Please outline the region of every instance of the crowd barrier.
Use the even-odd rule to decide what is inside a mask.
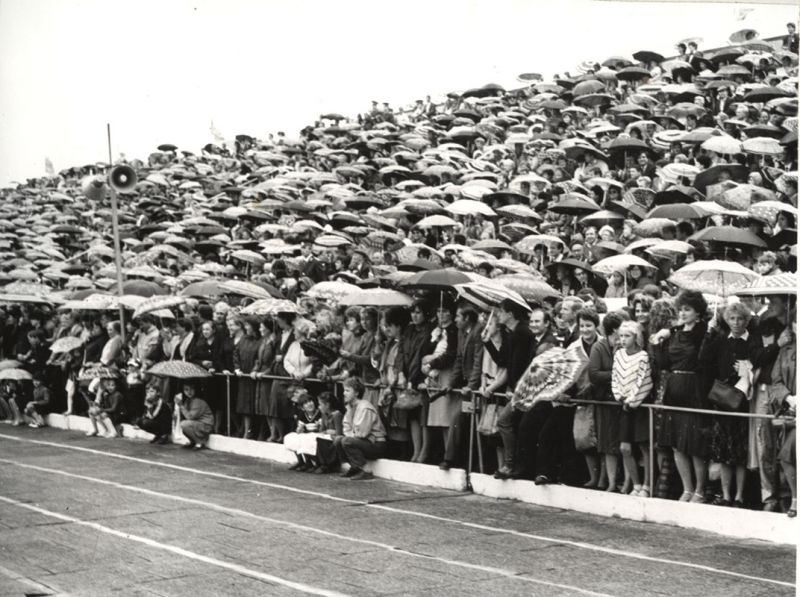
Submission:
[[[655,471],[655,440],[654,413],[659,410],[751,419],[766,419],[772,421],[794,422],[796,418],[790,415],[729,412],[719,410],[686,408],[652,403],[642,403],[639,408],[647,408],[648,417],[649,471]],[[482,458],[481,436],[477,431],[476,417],[480,412],[478,400],[482,393],[476,390],[469,390],[470,399],[466,408],[462,407],[462,411],[470,414],[469,460],[466,472],[466,483],[468,491],[472,489],[471,476],[474,472],[472,458],[473,453],[472,444],[473,440],[477,443],[479,460]],[[305,383],[316,383],[333,385],[335,395],[340,383],[320,378],[309,378],[299,379],[291,377],[268,374],[258,374],[255,379],[292,382],[300,384]],[[226,412],[227,436],[231,437],[231,379],[242,377],[251,378],[250,374],[225,373],[214,373],[214,375],[226,377]],[[621,408],[621,404],[617,402],[576,399],[568,399],[559,403],[571,405],[593,405],[609,408]],[[378,389],[402,389],[396,386],[388,386],[380,384],[364,384],[365,388]],[[651,474],[649,480],[649,491],[651,496],[655,494],[655,476]],[[483,475],[484,469],[482,459],[479,464],[479,472]],[[498,393],[493,396],[499,398],[506,398],[508,394]],[[457,393],[462,390],[454,389]]]

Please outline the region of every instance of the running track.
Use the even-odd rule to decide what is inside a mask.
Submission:
[[[88,438],[75,432],[0,427],[0,596],[47,595],[215,596],[280,595],[443,595],[627,596],[666,595],[771,597],[795,594],[795,548],[758,542],[738,541],[712,534],[606,518],[379,480],[357,482],[330,476],[289,473],[283,465],[209,451],[195,453],[172,446],[151,446],[142,442]]]

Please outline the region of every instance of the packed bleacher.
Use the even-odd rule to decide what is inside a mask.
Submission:
[[[95,436],[117,437],[124,421],[153,434],[153,444],[177,441],[202,450],[213,433],[284,444],[298,455],[294,470],[345,475],[368,480],[367,460],[384,458],[485,471],[500,479],[526,479],[540,485],[562,483],[594,490],[796,514],[795,426],[796,397],[797,35],[791,23],[785,37],[767,43],[751,30],[736,32],[730,46],[704,52],[695,39],[679,45],[672,59],[648,50],[580,65],[578,72],[549,79],[524,73],[516,90],[490,84],[396,109],[380,101],[360,115],[325,114],[294,137],[280,132],[263,139],[241,133],[231,144],[207,144],[198,154],[165,143],[144,160],[77,166],[0,190],[0,417],[8,424],[42,427],[49,412],[88,416]],[[109,186],[117,198],[122,270],[117,269]]]

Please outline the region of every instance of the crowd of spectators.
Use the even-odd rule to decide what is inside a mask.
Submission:
[[[797,152],[797,38],[792,25],[781,47],[745,31],[737,44],[703,53],[695,40],[679,46],[679,57],[668,60],[652,51],[581,64],[580,72],[544,81],[536,74],[521,75],[518,90],[489,85],[398,110],[377,102],[357,118],[327,113],[293,140],[281,132],[264,140],[241,134],[230,147],[209,144],[198,154],[165,143],[145,161],[125,162],[137,175],[136,185],[118,193],[124,284],[117,290],[110,206],[91,181],[109,174],[103,163],[77,167],[0,190],[0,337],[0,419],[40,428],[49,412],[88,415],[93,435],[118,436],[121,422],[133,422],[161,444],[181,433],[190,448],[204,449],[211,433],[230,433],[255,441],[282,442],[298,455],[294,470],[333,474],[346,461],[346,477],[368,480],[366,461],[383,457],[462,468],[474,457],[495,477],[584,486],[589,489],[656,497],[796,513],[795,432],[791,416],[795,413]],[[162,360],[194,364],[203,376],[155,376],[148,371]],[[575,362],[568,375],[542,382],[547,366]],[[724,416],[726,412],[767,416],[760,418]]]

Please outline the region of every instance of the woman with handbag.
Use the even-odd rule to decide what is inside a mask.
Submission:
[[[484,350],[482,354],[482,369],[480,391],[481,395],[480,408],[481,415],[478,424],[478,432],[482,435],[489,437],[495,448],[497,460],[497,469],[504,464],[504,452],[497,425],[498,416],[501,407],[497,403],[498,398],[494,394],[502,389],[506,376],[504,367],[500,367],[493,358],[490,350]],[[494,353],[499,354],[503,339],[502,330],[495,316],[490,316],[482,333],[481,339],[486,343],[491,343],[495,349]]]
[[[706,334],[707,325],[704,319],[707,309],[706,301],[700,292],[684,290],[677,297],[675,303],[678,310],[678,325],[671,329],[660,330],[650,338],[654,356],[660,370],[667,376],[664,397],[664,405],[695,409],[708,407],[706,395],[702,393],[700,372],[701,366],[699,358],[700,349]],[[662,441],[673,450],[676,464],[684,491],[678,500],[703,503],[706,481],[708,448],[706,415],[683,411],[667,411],[662,428]]]
[[[760,338],[747,330],[751,315],[749,309],[741,303],[735,303],[725,307],[721,314],[724,326],[711,326],[701,351],[701,358],[705,371],[704,389],[713,408],[722,412],[747,412],[749,407],[746,397],[750,392],[751,371],[759,365],[763,349]],[[710,451],[711,461],[720,463],[722,496],[713,501],[715,505],[744,507],[744,489],[746,474],[748,435],[748,422],[746,418],[724,416],[714,417],[711,433]],[[736,484],[735,498],[731,495],[734,473]]]
[[[411,411],[418,410],[421,405],[420,391],[407,388],[406,377],[399,368],[400,342],[409,321],[407,310],[394,306],[383,315],[382,325],[384,340],[374,345],[373,363],[379,374],[379,383],[381,387],[378,408],[386,427],[388,440],[408,442],[408,430]],[[412,462],[421,447],[421,438],[417,437],[414,443],[414,434],[411,434],[412,444]]]

